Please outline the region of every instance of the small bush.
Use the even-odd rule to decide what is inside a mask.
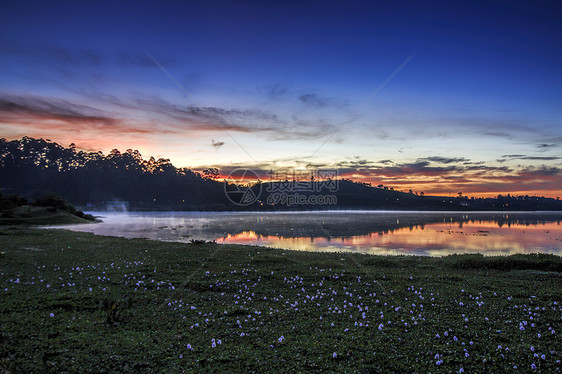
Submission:
[[[0,195],[0,210],[5,210],[14,208],[18,206],[26,205],[28,203],[26,199],[17,195],[13,195],[7,196]]]
[[[114,325],[118,323],[120,319],[122,312],[126,309],[130,309],[132,305],[132,298],[128,296],[120,299],[110,299],[106,298],[102,300],[100,304],[100,308],[105,312],[106,316],[106,323],[109,325]]]
[[[71,205],[71,204],[61,197],[55,194],[49,194],[45,196],[40,198],[35,201],[33,205],[37,206],[48,207],[53,207],[62,210],[68,211],[74,214],[78,211]]]
[[[43,197],[39,198],[35,201],[33,205],[38,206],[46,207],[63,210],[71,213],[81,218],[92,221],[95,221],[95,217],[89,214],[85,214],[85,213],[77,209],[67,201],[63,198],[55,194],[48,194]]]

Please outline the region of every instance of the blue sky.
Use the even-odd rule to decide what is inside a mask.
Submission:
[[[36,136],[90,150],[139,149],[144,156],[169,157],[175,165],[199,169],[215,165],[225,174],[239,165],[261,170],[338,168],[345,177],[429,193],[465,193],[482,196],[508,192],[557,196],[562,180],[562,44],[561,7],[555,2],[477,1],[268,2],[258,1],[226,2],[23,2],[4,5],[0,18],[0,137]],[[181,88],[155,64],[154,59],[180,84]]]

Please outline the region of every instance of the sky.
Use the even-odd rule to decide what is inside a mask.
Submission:
[[[216,166],[224,177],[237,168],[249,168],[261,175],[272,170],[278,174],[338,169],[339,177],[402,189],[441,195],[495,196],[499,194],[561,196],[562,176],[562,6],[555,1],[398,1],[251,1],[65,2],[25,1],[3,2],[0,14],[0,137],[15,139],[25,136],[49,139],[65,146],[74,142],[79,149],[108,153],[112,149],[138,149],[144,157],[169,158],[175,166],[200,170]]]

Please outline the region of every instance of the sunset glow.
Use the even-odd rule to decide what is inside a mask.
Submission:
[[[188,167],[198,172],[215,166],[223,180],[236,168],[250,168],[261,176],[271,171],[337,169],[340,177],[427,195],[490,197],[502,194],[560,197],[562,182],[562,69],[562,28],[556,3],[509,2],[473,3],[399,1],[390,3],[325,2],[251,2],[242,7],[233,2],[144,4],[88,3],[13,2],[4,5],[0,17],[2,55],[0,59],[0,138],[17,139],[26,136],[48,139],[66,146],[74,142],[78,149],[93,151],[138,149],[144,157],[169,158],[176,167]]]
[[[308,251],[317,250],[332,252],[337,251],[350,251],[374,254],[400,254],[442,256],[455,253],[485,253],[491,255],[507,255],[517,253],[535,253],[539,251],[549,253],[558,253],[559,243],[562,238],[562,228],[559,222],[551,222],[538,225],[531,225],[513,224],[509,226],[500,227],[497,223],[485,222],[469,222],[461,225],[457,224],[433,224],[380,232],[374,232],[368,235],[345,238],[326,238],[261,236],[251,231],[247,231],[217,239],[219,243],[253,244],[273,247]]]

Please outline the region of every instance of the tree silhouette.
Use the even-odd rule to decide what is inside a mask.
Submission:
[[[215,180],[220,174],[217,168],[208,168],[200,174],[186,168],[176,168],[168,159],[151,157],[145,160],[138,150],[128,149],[124,152],[114,149],[106,156],[101,152],[81,152],[72,144],[66,148],[48,140],[25,137],[18,140],[0,139],[0,186],[4,195],[18,193],[31,201],[50,193],[54,193],[79,206],[99,207],[108,201],[119,200],[128,202],[130,207],[141,210],[162,209],[185,210],[213,210],[258,209],[258,205],[243,208],[233,205],[225,193],[223,183]],[[497,209],[530,210],[562,210],[562,202],[558,199],[549,199],[525,195],[517,197],[510,195],[486,199],[481,198],[461,201],[457,199],[444,199],[440,197],[426,196],[422,191],[418,195],[396,191],[393,187],[383,186],[372,187],[367,183],[343,179],[338,181],[338,190],[333,192],[337,197],[338,206],[295,206],[290,209],[372,208],[377,209],[465,209],[484,210]],[[275,191],[264,182],[262,187],[263,195],[259,197],[259,201],[267,201],[268,191]],[[260,209],[279,209],[264,204]],[[311,180],[311,183],[321,186],[320,182]]]
[[[202,171],[202,172],[205,177],[206,178],[213,179],[217,179],[220,175],[219,170],[216,168],[209,168]]]

